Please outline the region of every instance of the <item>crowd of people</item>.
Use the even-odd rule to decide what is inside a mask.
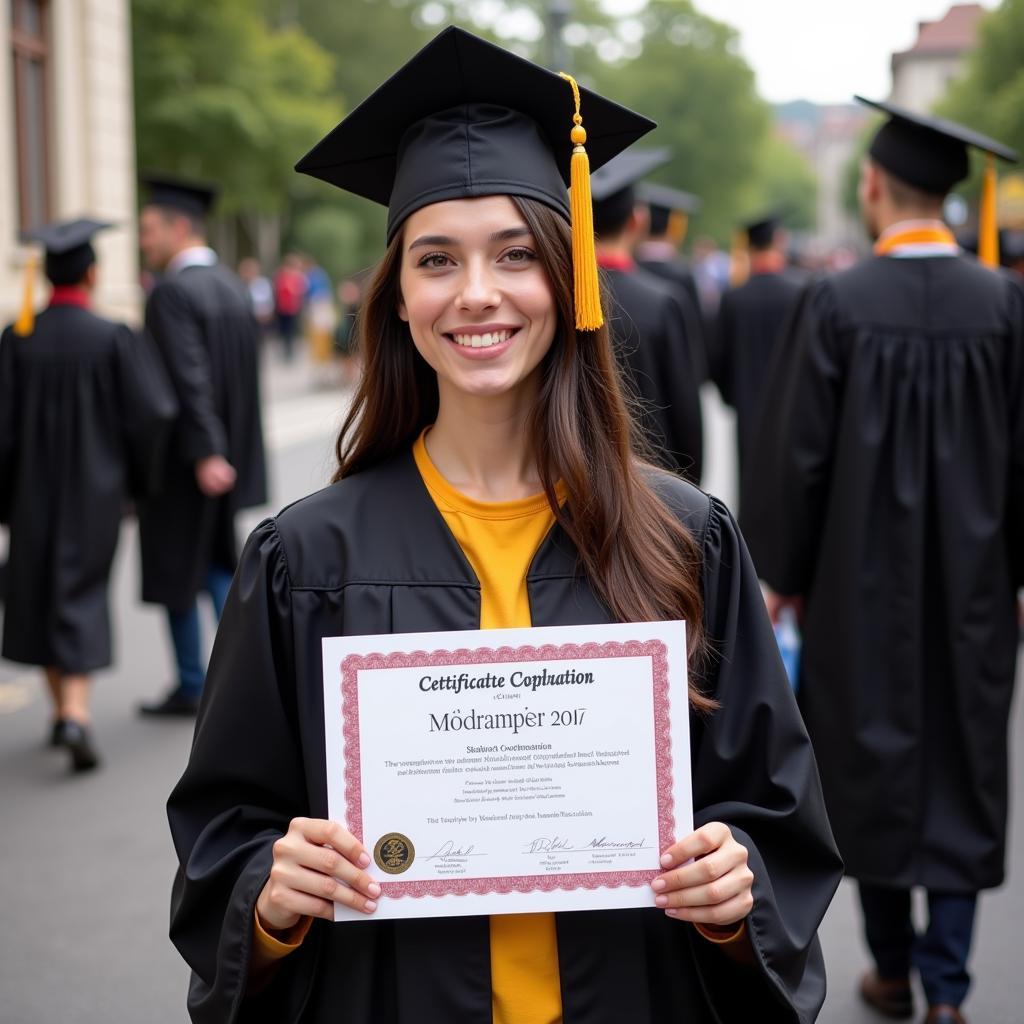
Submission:
[[[445,29],[299,162],[298,169],[389,208],[380,266],[337,285],[313,260],[289,253],[270,278],[249,258],[233,274],[206,243],[213,190],[173,179],[151,179],[139,219],[140,252],[154,277],[141,333],[104,319],[88,308],[98,269],[90,239],[107,225],[86,219],[39,229],[53,294],[40,314],[27,307],[0,339],[0,518],[10,529],[2,655],[43,669],[53,711],[46,738],[84,772],[100,763],[89,714],[90,677],[112,661],[107,583],[125,502],[138,514],[144,600],[165,607],[177,678],[142,714],[199,717],[193,748],[168,810],[180,867],[172,898],[172,938],[193,971],[188,1005],[194,1022],[349,1020],[363,1024],[438,1021],[508,1024],[815,1020],[825,996],[825,967],[816,934],[843,872],[856,879],[872,966],[859,995],[884,1017],[913,1017],[915,971],[927,997],[926,1024],[962,1024],[977,894],[1004,881],[1008,787],[1008,721],[1018,650],[1017,592],[1024,584],[1024,276],[993,264],[991,239],[979,238],[980,260],[962,249],[942,219],[944,197],[967,175],[969,146],[1008,161],[1015,153],[970,129],[887,105],[861,170],[859,201],[873,253],[843,270],[793,265],[780,211],[764,211],[740,227],[743,243],[728,256],[703,239],[683,258],[687,224],[700,199],[648,180],[671,154],[635,145],[654,125],[645,118],[459,29]],[[383,897],[362,838],[327,816],[320,650],[324,636],[683,619],[688,625],[695,830],[663,851],[650,909],[383,921],[355,927],[332,923],[336,901],[372,917]],[[332,484],[262,523],[240,551],[234,517],[268,500],[259,398],[260,346],[273,337],[289,361],[304,329],[315,361],[342,360],[340,383],[354,388]],[[710,380],[737,413],[740,517],[699,489],[705,459],[700,390]],[[772,629],[786,614],[802,628],[798,706]],[[197,599],[206,592],[220,622],[210,668],[204,664]],[[917,932],[909,902],[914,888],[928,892],[929,921]]]

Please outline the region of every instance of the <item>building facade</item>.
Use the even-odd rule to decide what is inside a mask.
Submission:
[[[820,245],[826,249],[847,245],[863,244],[864,236],[859,217],[847,207],[845,192],[848,167],[857,154],[869,116],[864,107],[853,103],[819,105],[804,100],[775,106],[775,122],[778,133],[804,155],[814,169],[818,182],[815,235]]]
[[[95,306],[107,315],[134,321],[140,309],[137,250],[134,129],[132,95],[130,0],[0,0],[0,129],[4,143],[0,148],[0,319],[5,323],[14,318],[22,300],[26,262],[33,248],[20,242],[21,233],[48,221],[83,216],[114,222],[117,227],[98,236],[95,243],[101,265]],[[47,287],[40,271],[36,276],[36,308],[45,302]]]
[[[917,39],[911,49],[893,54],[891,60],[892,79],[891,102],[921,113],[928,113],[945,94],[952,80],[963,71],[966,57],[976,44],[979,24],[986,12],[980,4],[958,4],[951,7],[944,17],[936,21],[919,23]]]

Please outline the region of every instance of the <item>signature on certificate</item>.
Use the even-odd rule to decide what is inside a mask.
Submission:
[[[486,854],[474,852],[476,847],[472,844],[465,847],[457,845],[452,841],[448,841],[442,845],[440,849],[433,854],[422,859],[429,861],[432,860],[439,860],[443,861],[453,859],[463,858],[475,856],[485,856]]]
[[[524,852],[528,854],[538,853],[569,852],[586,852],[604,850],[612,851],[617,850],[642,850],[650,848],[644,840],[613,840],[605,836],[595,837],[581,845],[576,845],[571,839],[555,836],[553,837],[539,837],[526,844]]]

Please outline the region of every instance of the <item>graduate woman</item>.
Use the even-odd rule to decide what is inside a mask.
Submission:
[[[602,163],[651,128],[650,122],[589,92],[575,102],[570,83],[460,30],[447,28],[305,157],[298,168],[389,206],[388,248],[366,298],[360,327],[365,374],[339,441],[336,482],[260,525],[247,543],[220,627],[188,766],[168,805],[180,866],[173,897],[171,936],[193,970],[188,1004],[194,1021],[350,1022],[354,1024],[650,1024],[654,1022],[813,1021],[824,999],[824,970],[815,932],[838,882],[840,865],[824,814],[814,761],[777,654],[754,571],[727,509],[694,488],[639,461],[597,297],[592,251],[586,252],[588,196],[577,111],[582,111],[590,161]],[[339,821],[327,821],[320,639],[327,636],[685,618],[691,645],[691,727],[696,830],[663,852],[664,873],[652,882],[658,905],[650,909],[334,924],[333,900],[374,915],[381,892],[366,874],[367,850]],[[570,233],[570,155],[576,237]]]

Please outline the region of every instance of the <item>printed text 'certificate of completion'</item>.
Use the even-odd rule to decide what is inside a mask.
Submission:
[[[648,623],[329,638],[323,639],[326,742],[329,814],[362,841],[374,860],[368,871],[381,885],[382,895],[372,918],[337,905],[336,921],[557,911],[654,906],[650,882],[659,872],[659,853],[692,830],[685,623]]]

